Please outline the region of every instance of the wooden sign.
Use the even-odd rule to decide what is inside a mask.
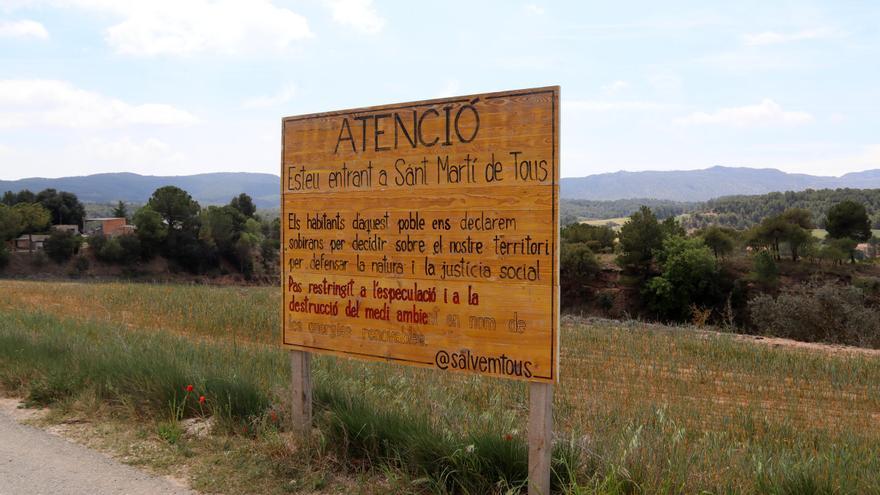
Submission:
[[[284,118],[282,124],[282,225],[283,345],[289,349],[429,367],[451,372],[463,372],[549,383],[558,380],[558,253],[559,87],[549,87],[415,102]]]

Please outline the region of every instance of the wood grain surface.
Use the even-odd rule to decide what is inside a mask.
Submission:
[[[291,117],[282,120],[282,235],[283,345],[290,349],[431,367],[450,372],[465,372],[547,383],[558,381],[558,282],[559,87],[548,87],[415,102]]]

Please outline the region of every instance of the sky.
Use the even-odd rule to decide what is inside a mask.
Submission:
[[[280,120],[285,116],[447,96],[552,85],[561,85],[561,176],[570,177],[617,171],[700,169],[717,165],[777,168],[788,172],[834,175],[880,167],[880,8],[878,1],[578,1],[574,2],[315,0],[0,0],[0,179],[65,176],[124,171],[150,175],[182,175],[218,171],[279,172]]]

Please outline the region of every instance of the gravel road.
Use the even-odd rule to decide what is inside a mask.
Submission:
[[[182,488],[165,479],[150,475],[116,461],[107,456],[30,426],[20,424],[8,406],[0,408],[0,495],[108,495],[112,494],[141,495],[182,494],[193,495],[197,493]]]

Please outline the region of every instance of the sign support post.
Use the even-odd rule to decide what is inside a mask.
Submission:
[[[551,485],[553,384],[559,381],[559,169],[560,87],[549,86],[301,115],[281,119],[281,335],[284,348],[290,350],[292,427],[307,439],[312,427],[311,353],[431,368],[444,373],[466,373],[530,381],[528,494],[549,495]]]
[[[311,366],[311,353],[297,350],[291,350],[290,354],[292,414],[293,429],[307,438],[311,431],[312,419],[312,389]]]
[[[529,446],[528,469],[529,476],[528,495],[549,495],[551,484],[552,440],[553,420],[552,415],[553,385],[548,383],[538,383],[532,382],[529,387],[529,409],[528,440]]]

